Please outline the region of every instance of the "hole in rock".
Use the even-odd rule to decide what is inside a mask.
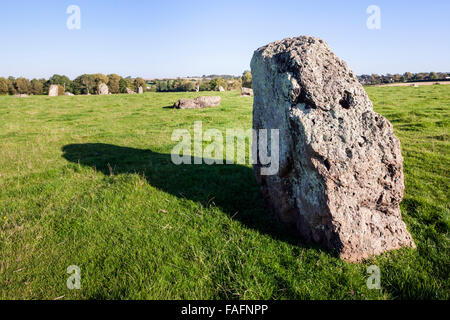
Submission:
[[[353,99],[352,95],[349,91],[345,91],[344,94],[343,98],[339,101],[340,105],[345,109],[349,109],[352,103]]]
[[[348,158],[352,158],[353,155],[351,150],[348,148],[346,150],[346,154]]]
[[[324,160],[324,164],[328,171],[329,169],[330,171],[331,166],[329,161],[330,160],[326,159]]]

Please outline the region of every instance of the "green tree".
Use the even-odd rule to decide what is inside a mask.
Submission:
[[[209,90],[214,91],[218,91],[220,86],[222,86],[226,91],[228,87],[227,81],[220,77],[214,79],[209,82],[210,86]]]
[[[113,94],[117,94],[121,92],[120,87],[120,80],[122,79],[119,75],[115,74],[112,74],[108,75],[108,83],[109,91]]]
[[[145,92],[146,88],[146,83],[144,79],[142,78],[136,78],[134,81],[134,85],[136,93],[137,92],[139,87],[142,87],[144,92]]]
[[[93,94],[94,92],[95,83],[93,75],[85,74],[83,74],[75,79],[73,82],[73,93],[76,94]]]
[[[43,94],[43,87],[44,87],[42,82],[36,79],[32,79],[31,82],[31,93],[34,95],[39,95]]]
[[[168,91],[167,82],[165,81],[157,81],[157,91],[160,92],[166,92]]]
[[[20,94],[30,94],[31,92],[31,84],[29,80],[25,78],[21,77],[15,80],[14,85],[15,88],[17,93]]]
[[[119,92],[122,93],[127,93],[126,89],[128,86],[127,80],[123,78],[122,77],[119,81]]]
[[[403,75],[403,76],[405,80],[405,81],[409,81],[413,79],[413,74],[410,72],[405,72]]]
[[[9,93],[9,88],[10,82],[9,80],[2,77],[0,77],[0,95],[4,95]]]
[[[250,71],[245,71],[242,76],[242,87],[251,88],[252,88],[252,75]]]

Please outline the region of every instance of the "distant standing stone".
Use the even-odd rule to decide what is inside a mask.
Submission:
[[[143,88],[141,85],[138,89],[138,94],[143,94]]]
[[[268,203],[285,223],[292,225],[304,240],[318,243],[330,249],[336,250],[343,259],[354,262],[394,249],[405,247],[416,247],[402,219],[399,204],[403,198],[404,186],[403,163],[399,141],[394,133],[392,124],[382,116],[373,111],[373,105],[357,78],[344,61],[340,60],[323,40],[311,37],[297,37],[274,42],[255,51],[251,64],[254,94],[253,129],[280,129],[279,172],[270,176],[261,174],[262,164],[258,163],[253,167],[263,194]]]
[[[48,96],[49,96],[53,97],[58,96],[58,85],[52,85],[49,87],[49,91]]]
[[[219,86],[218,88],[219,92],[225,92],[225,90],[223,86]]]
[[[101,95],[108,95],[109,93],[109,89],[107,85],[103,83],[100,83],[98,87],[98,94]]]

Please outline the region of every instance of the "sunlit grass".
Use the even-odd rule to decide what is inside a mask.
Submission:
[[[175,143],[170,140],[172,131],[177,128],[192,129],[194,121],[201,120],[205,129],[251,128],[252,99],[239,96],[237,92],[222,93],[222,106],[201,110],[173,110],[166,107],[182,97],[196,96],[192,93],[149,93],[138,95],[60,97],[0,98],[0,298],[9,299],[114,299],[340,299],[449,298],[449,172],[450,162],[449,135],[450,85],[413,88],[367,88],[376,110],[391,120],[400,139],[405,160],[406,192],[401,206],[404,219],[418,246],[417,250],[405,249],[385,254],[364,264],[348,264],[317,247],[304,244],[291,236],[268,213],[262,201],[250,166],[174,166],[170,161],[170,152]],[[383,290],[368,290],[366,268],[372,264],[380,265]],[[81,290],[67,290],[68,265],[78,265],[81,269]]]

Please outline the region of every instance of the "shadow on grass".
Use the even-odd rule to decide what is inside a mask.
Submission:
[[[262,199],[251,168],[240,165],[176,165],[172,163],[170,154],[163,154],[147,150],[96,143],[94,144],[75,144],[67,145],[62,148],[64,158],[71,162],[94,168],[105,175],[135,173],[143,174],[150,185],[181,198],[185,198],[201,203],[204,207],[214,204],[231,217],[244,225],[261,233],[270,235],[274,239],[281,240],[305,248],[313,248],[321,251],[320,247],[303,243],[297,238],[270,213]]]

